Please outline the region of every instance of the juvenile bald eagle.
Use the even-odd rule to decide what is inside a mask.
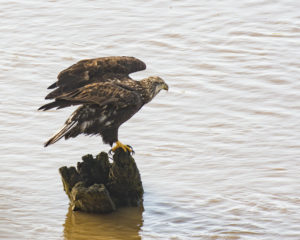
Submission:
[[[120,147],[125,151],[133,151],[130,147],[121,143],[118,139],[118,130],[121,124],[131,118],[134,114],[140,110],[142,106],[151,101],[162,89],[168,90],[168,85],[159,77],[150,77],[137,81],[130,78],[128,74],[146,69],[145,63],[133,57],[106,57],[102,58],[90,59],[80,61],[59,73],[57,81],[48,87],[48,89],[55,89],[47,95],[44,99],[54,99],[54,101],[40,107],[39,110],[46,110],[54,108],[59,109],[74,105],[80,105],[71,115],[66,121],[64,126],[50,139],[45,143],[45,147],[58,141],[63,137],[66,139],[82,134],[89,135],[101,135],[104,143],[112,145],[116,142],[116,146],[111,149],[114,151]]]

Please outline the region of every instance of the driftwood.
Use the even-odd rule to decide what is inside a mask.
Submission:
[[[64,166],[59,169],[62,179],[64,189],[69,198],[71,207],[75,211],[79,210],[80,211],[96,213],[108,213],[113,211],[120,207],[131,206],[141,206],[143,201],[143,188],[139,172],[134,159],[128,152],[124,152],[120,147],[114,154],[112,163],[109,162],[108,154],[104,152],[99,153],[95,158],[91,155],[86,155],[82,157],[83,162],[77,162],[77,168]]]

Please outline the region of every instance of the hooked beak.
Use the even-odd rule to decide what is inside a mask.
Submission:
[[[165,89],[167,92],[169,88],[167,84],[165,83],[163,86],[164,91]]]

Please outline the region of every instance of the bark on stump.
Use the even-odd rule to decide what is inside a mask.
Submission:
[[[99,213],[108,213],[114,211],[119,207],[132,206],[141,206],[143,201],[143,188],[139,171],[133,158],[128,152],[125,152],[120,148],[116,150],[113,156],[113,163],[109,162],[108,154],[104,152],[99,153],[95,158],[91,155],[86,155],[82,157],[83,162],[77,162],[77,169],[74,167],[61,167],[59,170],[62,179],[64,190],[69,198],[72,209],[86,212]]]

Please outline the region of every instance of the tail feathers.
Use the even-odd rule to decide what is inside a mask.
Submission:
[[[67,134],[72,128],[75,123],[76,122],[69,122],[71,123],[66,123],[64,127],[57,133],[44,144],[44,147],[46,147],[51,144],[53,144],[59,140]]]

